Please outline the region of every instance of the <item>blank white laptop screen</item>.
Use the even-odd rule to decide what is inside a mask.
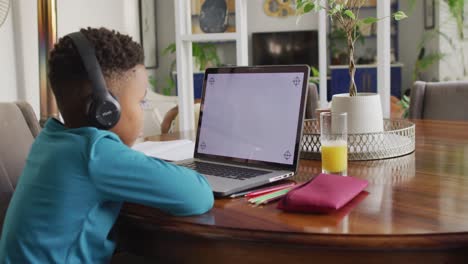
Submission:
[[[294,153],[296,141],[304,73],[300,72],[290,72],[286,73],[226,73],[207,74],[203,110],[198,143],[198,153],[252,160],[271,162],[291,165],[294,161]]]

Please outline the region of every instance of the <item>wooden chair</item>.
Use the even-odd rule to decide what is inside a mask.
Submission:
[[[161,132],[162,134],[179,131],[178,106],[175,106],[167,112],[161,124]],[[198,100],[195,100],[194,110],[194,114],[195,124],[194,130],[196,130],[198,123],[200,107],[200,99],[196,99]]]
[[[178,101],[178,96],[167,96],[156,93],[149,90],[146,98],[149,103],[149,107],[146,108],[144,112],[144,119],[143,136],[149,136],[154,135],[161,134],[161,124],[165,115],[169,110],[177,105]]]

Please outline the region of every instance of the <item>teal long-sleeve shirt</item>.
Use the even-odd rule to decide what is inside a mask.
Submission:
[[[88,127],[67,130],[58,120],[50,119],[33,144],[24,169],[10,203],[4,223],[0,244],[0,263],[108,263],[115,248],[115,242],[107,237],[119,213],[123,201],[138,203],[158,208],[168,213],[181,216],[206,213],[213,205],[213,196],[211,188],[203,176],[191,170],[149,157],[124,145],[115,133]]]

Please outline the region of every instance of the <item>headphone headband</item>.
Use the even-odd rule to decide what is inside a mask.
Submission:
[[[106,84],[101,68],[96,56],[94,47],[82,32],[75,32],[67,35],[72,41],[80,56],[91,84],[92,90],[92,98],[90,98],[87,104],[86,113],[90,123],[94,126],[101,129],[109,129],[116,125],[120,117],[120,105],[108,90]]]
[[[90,41],[80,32],[75,32],[68,35],[67,36],[71,38],[80,56],[89,78],[92,84],[93,93],[99,95],[105,95],[107,92],[105,80],[102,73],[102,70],[96,56],[94,47]]]

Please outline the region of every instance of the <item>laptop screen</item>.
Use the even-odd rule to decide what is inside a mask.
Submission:
[[[289,71],[281,71],[281,67],[260,67],[240,68],[236,71],[207,71],[205,77],[204,90],[197,142],[197,149],[196,154],[205,154],[209,156],[226,157],[244,161],[257,161],[269,163],[289,165],[295,164],[300,133],[297,129],[302,129],[303,113],[303,108],[305,97],[305,89],[308,79],[308,68],[304,66],[290,66],[296,67],[296,71],[290,71],[295,69],[285,66]],[[307,68],[307,74],[303,70]]]

